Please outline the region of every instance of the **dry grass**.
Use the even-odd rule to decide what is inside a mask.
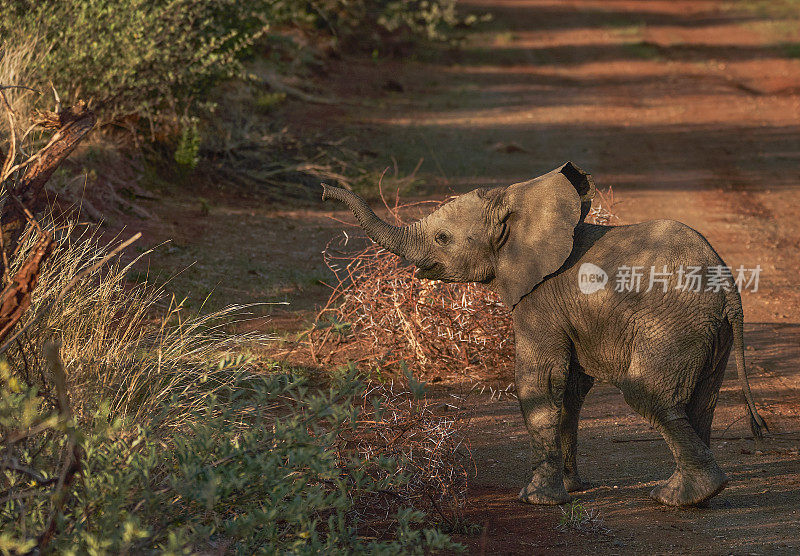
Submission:
[[[513,332],[510,313],[497,295],[478,283],[448,284],[416,278],[413,267],[407,265],[398,257],[370,242],[363,247],[352,249],[353,241],[346,234],[338,243],[329,245],[325,252],[326,263],[338,278],[326,307],[319,313],[315,327],[309,334],[307,346],[314,364],[323,365],[353,361],[374,369],[399,369],[405,363],[418,375],[438,380],[467,378],[484,382],[506,384],[513,378]],[[601,224],[614,224],[618,219],[612,212],[615,201],[611,188],[598,194],[586,221]],[[387,206],[399,222],[400,207]],[[498,391],[509,393],[509,387]]]
[[[172,414],[164,421],[169,426],[181,426],[188,409],[202,407],[207,396],[236,382],[241,375],[256,370],[256,361],[247,355],[255,344],[270,341],[270,337],[256,333],[234,334],[227,329],[233,319],[243,317],[247,307],[231,306],[209,315],[186,316],[180,301],[167,297],[161,288],[148,283],[133,285],[125,281],[134,261],[124,264],[118,259],[106,268],[99,268],[89,273],[60,300],[60,294],[74,277],[105,257],[112,248],[88,229],[71,225],[51,231],[56,239],[56,251],[42,273],[30,309],[21,324],[35,318],[40,318],[5,354],[30,382],[35,382],[46,391],[46,367],[40,356],[46,343],[55,337],[62,341],[62,351],[77,415],[87,414],[100,399],[109,403],[113,415],[126,416],[137,423],[146,423],[157,409],[166,405]],[[17,255],[15,265],[24,259],[33,242],[28,240]]]
[[[589,213],[586,218],[586,222],[602,225],[616,225],[621,223],[620,219],[614,212],[614,207],[619,203],[615,199],[612,187],[610,187],[605,191],[597,190],[592,206]]]
[[[17,40],[12,43],[5,42],[0,45],[0,86],[12,88],[5,89],[5,94],[11,108],[15,114],[17,135],[21,136],[26,132],[31,120],[35,101],[40,94],[27,88],[34,82],[33,76],[34,69],[41,54],[40,47],[35,37],[30,37],[23,40]],[[8,122],[4,117],[0,122],[0,130],[4,136],[8,136]]]

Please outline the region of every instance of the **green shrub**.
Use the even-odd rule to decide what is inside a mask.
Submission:
[[[455,12],[455,0],[327,0],[311,3],[286,0],[131,0],[0,0],[0,37],[15,52],[20,45],[36,49],[36,73],[26,85],[48,91],[50,81],[66,101],[80,97],[98,107],[102,123],[134,115],[153,119],[164,113],[172,119],[193,104],[203,103],[211,86],[223,79],[243,75],[242,58],[254,52],[252,47],[265,42],[285,50],[292,41],[276,34],[285,27],[316,28],[338,38],[373,36],[374,32],[411,35],[437,40],[445,38],[447,29],[460,22]]]
[[[46,411],[47,403],[10,372],[7,364],[0,365],[0,430],[5,440],[27,430],[25,439],[0,445],[2,472],[0,553],[23,553],[34,547],[55,508],[55,534],[46,549],[51,553],[75,554],[162,553],[187,553],[215,548],[238,554],[407,554],[461,548],[438,530],[421,526],[425,514],[401,504],[391,520],[379,515],[384,538],[364,535],[363,529],[371,503],[400,488],[411,478],[392,472],[399,462],[391,458],[372,458],[335,449],[338,437],[358,419],[357,404],[365,389],[352,373],[325,392],[313,393],[304,382],[283,374],[251,378],[224,394],[231,399],[220,408],[217,396],[208,395],[205,407],[193,409],[190,428],[163,439],[147,428],[111,418],[103,403],[84,427],[64,418],[63,412]],[[78,446],[80,475],[59,491],[57,482],[64,447],[72,441]],[[388,471],[374,474],[376,468]]]
[[[377,18],[377,23],[389,32],[403,31],[432,40],[440,41],[448,38],[450,29],[463,21],[456,13],[456,0],[386,0],[377,3],[384,5]]]
[[[79,96],[103,108],[101,114],[106,121],[131,114],[153,116],[158,110],[171,109],[204,91],[217,80],[237,75],[241,70],[240,57],[275,24],[279,24],[292,16],[287,3],[259,0],[244,2],[236,0],[128,0],[124,2],[109,0],[0,0],[0,7],[4,16],[0,22],[0,34],[8,43],[36,36],[43,53],[39,58],[38,83],[27,85],[41,87],[51,81],[63,96],[70,99]]]
[[[266,112],[270,112],[276,107],[285,101],[287,96],[286,93],[280,92],[271,92],[267,93],[262,93],[256,97],[255,102],[256,107]]]
[[[193,120],[184,126],[176,149],[173,157],[181,170],[193,170],[197,165],[199,161],[199,155],[201,140],[200,134],[196,120]]]
[[[461,19],[456,12],[457,0],[322,0],[315,5],[321,17],[319,25],[327,26],[337,37],[347,39],[356,39],[364,46],[378,46],[382,37],[391,34],[402,37],[418,37],[433,41],[441,41],[449,38],[451,29],[461,23],[473,23],[476,19],[473,15]]]

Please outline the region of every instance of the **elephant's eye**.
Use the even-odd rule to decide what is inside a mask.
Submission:
[[[441,231],[436,234],[435,239],[436,242],[441,245],[445,245],[450,242],[451,239],[449,234],[447,232]]]

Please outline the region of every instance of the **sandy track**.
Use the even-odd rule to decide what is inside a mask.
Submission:
[[[730,266],[763,267],[759,290],[744,295],[749,363],[754,393],[776,436],[758,446],[750,438],[732,363],[729,368],[714,424],[712,448],[732,483],[707,509],[678,510],[659,507],[646,496],[651,487],[671,474],[672,457],[655,432],[623,402],[621,395],[610,385],[599,385],[588,397],[581,424],[579,458],[585,478],[598,486],[579,496],[587,507],[599,509],[614,536],[554,532],[561,511],[517,504],[515,494],[528,478],[527,437],[515,402],[489,402],[477,408],[470,436],[479,472],[474,480],[472,521],[487,526],[486,536],[463,538],[475,553],[731,553],[800,553],[800,332],[798,278],[800,234],[800,60],[786,57],[779,44],[798,39],[757,13],[736,11],[723,2],[470,0],[472,11],[493,13],[495,19],[452,58],[425,63],[388,64],[379,69],[355,65],[343,70],[349,77],[338,92],[344,96],[379,73],[401,81],[406,93],[389,95],[377,89],[359,91],[380,97],[375,108],[333,120],[380,152],[391,152],[407,167],[422,158],[434,193],[460,192],[479,185],[508,183],[543,173],[568,158],[591,170],[601,186],[613,185],[620,203],[615,210],[627,223],[661,217],[679,219],[704,233]],[[524,151],[509,154],[492,147],[498,142],[520,146]]]

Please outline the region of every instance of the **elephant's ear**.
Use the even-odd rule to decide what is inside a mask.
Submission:
[[[596,188],[593,177],[582,169],[571,162],[568,162],[561,167],[557,171],[562,173],[570,182],[580,196],[581,204],[581,210],[580,221],[583,221],[588,214],[591,208],[592,202],[596,192]]]
[[[500,201],[499,218],[506,227],[502,235],[506,238],[497,250],[497,263],[492,288],[500,294],[506,304],[512,308],[528,293],[547,276],[558,270],[568,257],[573,247],[573,236],[575,227],[588,213],[595,187],[590,175],[568,161],[563,166],[532,180],[512,185],[505,190]]]

